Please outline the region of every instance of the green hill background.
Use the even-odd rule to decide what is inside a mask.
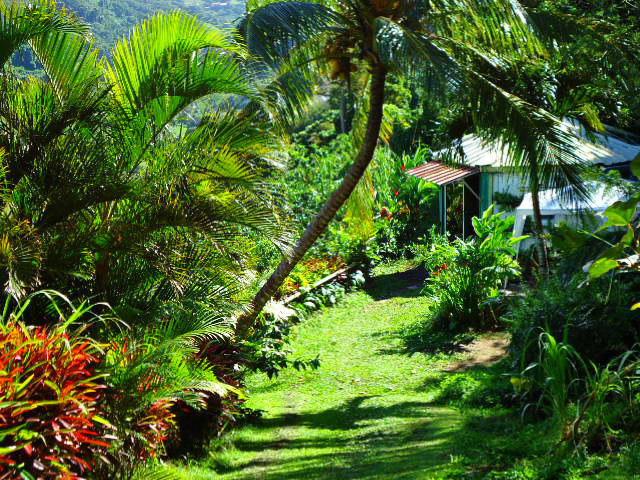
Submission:
[[[127,33],[134,25],[157,11],[166,10],[182,9],[194,14],[203,21],[219,27],[231,26],[244,12],[245,0],[99,0],[58,0],[64,5],[75,12],[84,20],[91,25],[91,30],[95,36],[96,46],[104,53],[108,52],[118,39]],[[14,65],[31,70],[37,67],[29,54],[17,55],[14,61]]]

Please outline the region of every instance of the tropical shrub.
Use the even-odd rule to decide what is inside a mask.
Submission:
[[[10,300],[7,300],[4,317],[0,321],[0,478],[12,479],[17,478],[32,479],[85,478],[105,456],[112,443],[111,430],[103,416],[103,404],[106,387],[103,375],[98,371],[100,351],[95,343],[70,330],[70,325],[81,318],[88,310],[83,306],[61,324],[54,326],[30,327],[21,322],[21,317],[29,302],[7,315]]]
[[[140,331],[130,331],[113,339],[104,356],[101,368],[108,373],[108,387],[104,399],[104,415],[115,428],[113,447],[109,453],[113,461],[103,468],[102,475],[113,479],[128,475],[141,463],[164,455],[167,440],[189,441],[189,431],[179,431],[175,413],[177,409],[197,412],[209,409],[212,404],[219,406],[219,400],[230,392],[239,393],[235,388],[219,380],[214,364],[201,353],[203,344],[226,338],[230,332],[229,324],[214,318],[194,318],[187,315],[183,317],[177,315],[153,328],[147,328]],[[212,409],[210,422],[217,419],[221,411]]]
[[[36,288],[56,288],[76,299],[92,297],[110,303],[129,324],[139,326],[155,320],[152,313],[190,290],[200,290],[202,300],[216,292],[225,292],[228,299],[246,286],[245,279],[254,266],[252,232],[281,248],[289,243],[281,222],[279,197],[264,179],[275,166],[277,139],[259,118],[259,106],[252,104],[250,112],[231,107],[229,101],[242,99],[247,106],[259,93],[241,62],[245,52],[232,37],[183,12],[157,13],[135,28],[104,57],[93,47],[86,27],[74,15],[51,0],[14,1],[0,5],[1,42],[6,48],[0,57],[0,205],[0,267],[8,293],[20,298]],[[36,50],[46,75],[44,80],[16,77],[8,60],[20,47]],[[179,118],[190,105],[216,94],[216,102],[187,129]]]
[[[6,294],[22,299],[36,288],[57,288],[68,294],[73,300],[91,298],[110,303],[117,317],[129,326],[125,334],[106,327],[90,332],[106,346],[98,370],[108,374],[107,387],[101,394],[101,408],[114,429],[106,457],[112,462],[96,473],[110,479],[128,475],[136,464],[163,453],[167,438],[181,437],[176,412],[206,410],[216,425],[225,416],[220,405],[239,393],[228,394],[227,380],[235,385],[234,368],[241,360],[235,345],[233,361],[217,354],[228,339],[231,323],[222,324],[243,300],[255,267],[254,238],[262,238],[280,250],[290,242],[280,216],[281,199],[265,179],[276,165],[278,139],[266,130],[258,90],[242,63],[245,52],[233,37],[183,12],[157,13],[135,28],[104,57],[95,49],[86,26],[67,10],[50,0],[20,1],[0,2],[0,166],[0,267]],[[44,78],[18,77],[11,67],[10,57],[21,49],[32,49],[43,64]],[[57,315],[46,302],[33,302],[28,313],[35,324],[55,323]],[[186,125],[182,122],[186,109],[213,94],[217,98]]]
[[[376,241],[379,247],[377,254],[383,257],[395,258],[405,255],[410,245],[428,234],[432,226],[438,223],[437,195],[439,190],[436,185],[406,174],[409,169],[422,165],[428,161],[431,155],[428,149],[421,147],[413,155],[405,154],[399,156],[394,154],[389,150],[383,150],[376,158],[372,173],[373,183],[376,193],[376,222],[377,226]]]
[[[301,315],[294,309],[277,302],[270,302],[261,313],[261,328],[257,330],[242,343],[243,352],[247,357],[245,365],[249,370],[263,372],[271,378],[277,377],[282,369],[292,367],[298,370],[310,368],[315,370],[319,365],[319,359],[306,360],[298,358],[292,359],[293,350],[289,347],[293,328],[301,319]]]
[[[492,205],[481,218],[473,217],[473,224],[477,237],[469,240],[457,239],[450,243],[445,236],[437,234],[434,228],[431,233],[431,240],[428,245],[418,245],[413,249],[418,258],[431,273],[425,285],[424,293],[434,298],[431,322],[431,327],[437,330],[462,331],[469,329],[485,329],[496,324],[503,308],[496,305],[495,299],[499,299],[499,288],[502,283],[511,278],[518,278],[521,269],[515,259],[516,252],[513,248],[523,237],[516,238],[512,236],[513,218],[503,219],[500,214],[494,214]]]
[[[614,442],[618,442],[621,430],[630,433],[640,431],[640,398],[638,394],[640,359],[638,349],[630,350],[615,358],[605,365],[598,366],[579,354],[567,341],[566,329],[564,337],[560,342],[548,331],[542,331],[537,340],[539,344],[537,360],[528,365],[512,382],[523,398],[533,400],[524,407],[525,411],[533,406],[539,408],[555,421],[563,443],[573,449],[601,450],[605,448],[611,453]]]
[[[521,369],[539,356],[539,346],[538,337],[542,331],[548,331],[554,338],[563,338],[566,330],[566,341],[583,357],[600,365],[605,365],[615,357],[630,349],[636,342],[640,341],[640,312],[630,310],[630,306],[637,298],[638,281],[631,278],[625,279],[623,273],[613,277],[597,279],[587,283],[585,274],[578,273],[566,283],[561,277],[551,277],[540,282],[536,287],[525,291],[525,295],[515,300],[507,317],[512,335],[511,347],[515,362],[520,362]]]

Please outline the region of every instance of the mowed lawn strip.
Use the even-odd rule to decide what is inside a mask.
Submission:
[[[442,374],[433,362],[426,362],[422,355],[408,356],[397,334],[399,326],[423,316],[429,300],[419,294],[423,283],[419,276],[402,274],[410,265],[400,264],[380,272],[366,290],[349,294],[338,306],[311,316],[298,327],[294,343],[295,356],[309,358],[319,355],[322,366],[315,371],[286,370],[273,382],[262,375],[254,375],[249,382],[250,407],[266,411],[256,426],[245,427],[232,435],[233,448],[214,456],[221,479],[298,479],[307,478],[330,479],[343,478],[398,479],[427,478],[438,473],[439,466],[450,462],[450,433],[459,427],[460,415],[455,410],[431,406],[427,386]],[[193,478],[211,478],[211,471],[204,467],[190,471]]]
[[[239,429],[226,436],[205,460],[199,460],[182,470],[190,480],[300,479],[427,480],[480,480],[488,478],[537,478],[535,473],[528,474],[528,457],[544,458],[552,453],[539,426],[522,424],[517,411],[500,409],[456,409],[434,404],[433,398],[439,382],[467,357],[462,354],[429,356],[407,352],[398,333],[402,326],[422,318],[429,307],[429,299],[420,293],[424,279],[410,262],[398,262],[379,269],[365,290],[351,293],[337,306],[312,315],[297,327],[293,343],[294,356],[310,359],[320,355],[321,367],[315,371],[286,370],[274,381],[262,374],[249,378],[249,406],[265,412],[254,425]],[[602,480],[626,480],[630,475],[607,470],[588,478]],[[506,472],[520,462],[516,476]],[[491,472],[503,472],[506,476],[495,476]]]

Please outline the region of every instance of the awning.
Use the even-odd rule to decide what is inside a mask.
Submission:
[[[471,189],[464,179],[469,176],[479,173],[479,169],[474,167],[458,166],[452,166],[436,161],[430,161],[423,165],[409,170],[406,173],[426,181],[434,183],[441,187],[439,194],[439,203],[440,219],[443,233],[447,233],[447,185],[457,182],[462,181],[464,185],[479,201],[480,199],[479,195]],[[464,196],[463,194],[463,238],[465,236]]]
[[[459,166],[461,167],[454,167],[435,161],[431,161],[423,165],[412,169],[410,169],[405,173],[442,186],[450,184],[461,180],[467,177],[475,174],[479,172],[478,168]]]

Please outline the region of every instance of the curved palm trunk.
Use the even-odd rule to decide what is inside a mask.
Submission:
[[[534,221],[534,227],[536,239],[536,247],[541,267],[541,271],[544,276],[548,275],[549,270],[548,257],[546,247],[543,236],[544,232],[544,228],[542,222],[542,218],[539,197],[539,190],[537,186],[531,190]]]
[[[373,70],[370,88],[370,107],[365,138],[356,158],[339,187],[332,194],[321,210],[309,225],[292,251],[282,261],[276,270],[266,282],[252,301],[248,312],[239,318],[236,327],[236,332],[242,332],[251,326],[257,316],[269,300],[275,293],[295,266],[303,257],[316,240],[324,231],[337,212],[349,197],[357,185],[372,160],[378,141],[383,116],[384,90],[387,72],[384,66],[376,65]]]

